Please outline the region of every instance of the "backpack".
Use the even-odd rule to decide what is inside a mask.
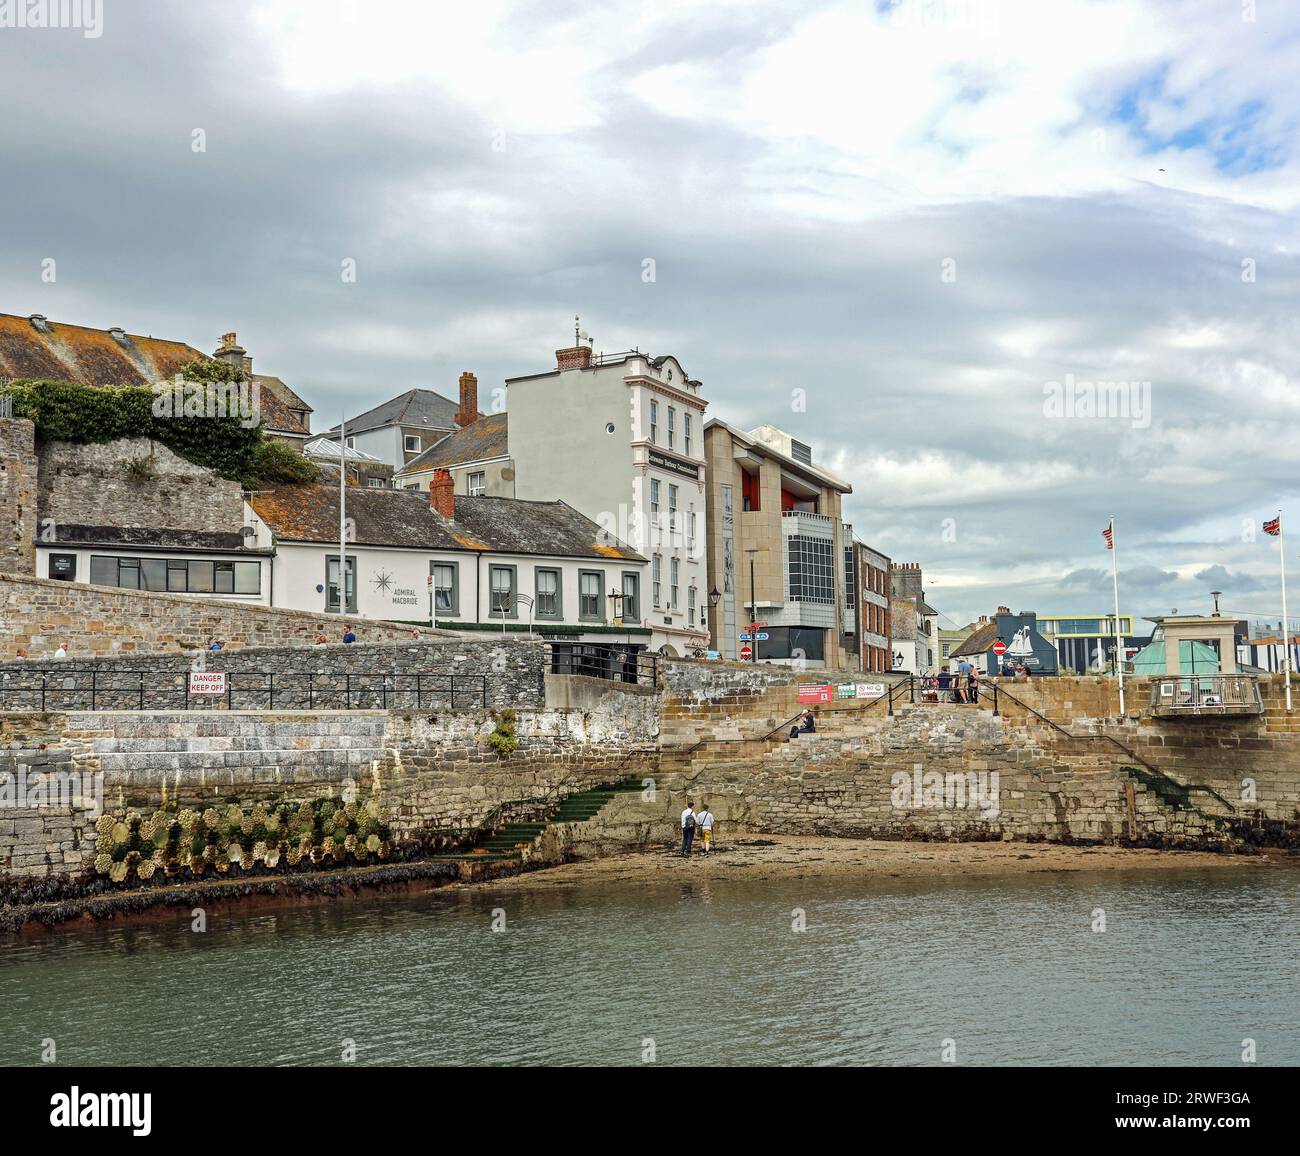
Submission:
[[[683,825],[684,830],[692,829],[696,826],[696,822],[694,812],[686,816]]]

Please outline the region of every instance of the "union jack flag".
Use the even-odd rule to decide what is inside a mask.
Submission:
[[[1113,526],[1108,526],[1103,532],[1103,536],[1108,550],[1113,549]]]
[[[1264,522],[1263,527],[1264,532],[1272,536],[1279,536],[1281,531],[1280,526],[1280,516],[1272,520]]]

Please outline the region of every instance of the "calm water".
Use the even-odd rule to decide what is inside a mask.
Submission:
[[[83,930],[0,944],[0,1063],[36,1063],[43,1038],[52,1037],[64,1064],[319,1064],[339,1062],[343,1039],[356,1041],[357,1062],[380,1064],[636,1064],[649,1037],[659,1064],[924,1064],[937,1062],[943,1039],[955,1039],[959,1061],[976,1064],[1234,1064],[1244,1037],[1256,1038],[1260,1064],[1300,1064],[1300,870],[1079,874],[937,881],[857,880],[590,886],[567,892],[445,893],[211,919],[206,934],[191,933],[187,916],[172,924]],[[1105,908],[1108,931],[1090,931],[1091,912]],[[791,931],[792,909],[806,911],[807,931]],[[505,908],[506,930],[489,930],[496,907]]]

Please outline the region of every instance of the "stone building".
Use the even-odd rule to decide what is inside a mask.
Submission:
[[[937,638],[938,611],[929,605],[925,598],[922,569],[919,563],[898,563],[889,570],[890,598],[892,670],[900,672],[921,674],[933,671],[939,666]]]
[[[171,380],[188,365],[210,359],[187,343],[128,334],[120,326],[104,330],[50,321],[43,315],[18,316],[0,314],[0,385],[20,379],[63,381],[98,387],[125,386],[152,386]],[[266,435],[300,447],[309,435],[311,408],[278,377],[253,373],[252,360],[237,342],[235,333],[225,334],[213,356],[242,370],[253,387],[250,396]]]

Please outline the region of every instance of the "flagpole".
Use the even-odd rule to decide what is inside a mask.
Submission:
[[[1115,623],[1115,664],[1118,677],[1120,716],[1126,715],[1123,673],[1124,652],[1123,648],[1119,607],[1117,569],[1117,548],[1115,542],[1115,517],[1110,518],[1112,565]]]
[[[347,613],[346,582],[347,569],[346,544],[346,450],[345,413],[341,412],[339,441],[340,453],[340,489],[339,493],[340,505],[339,534],[339,609],[340,615],[346,617]]]
[[[1282,510],[1278,510],[1278,528],[1282,607],[1282,635],[1285,669],[1285,689],[1286,708],[1289,713],[1292,709],[1291,672],[1292,667],[1289,634],[1289,620],[1287,616],[1287,607],[1284,538],[1282,520]]]

